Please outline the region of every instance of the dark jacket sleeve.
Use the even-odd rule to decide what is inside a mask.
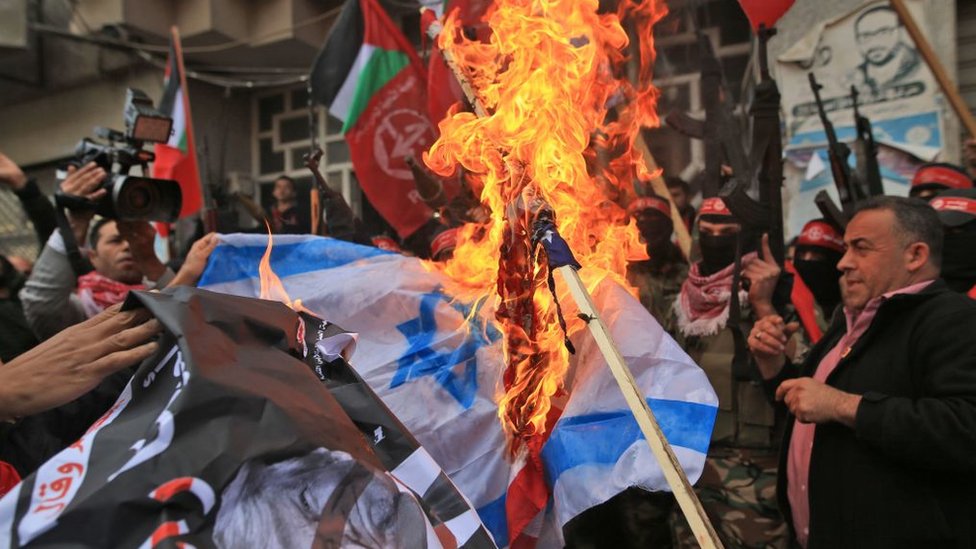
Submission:
[[[34,179],[30,179],[25,187],[15,192],[28,218],[32,223],[40,246],[44,246],[57,224],[54,207],[50,200],[42,194]]]
[[[855,428],[857,437],[893,459],[918,467],[971,474],[976,472],[976,306],[961,309],[953,307],[953,312],[923,319],[912,338],[911,345],[919,389],[916,397],[892,396],[876,393],[865,393],[857,411]]]
[[[323,197],[323,214],[326,224],[326,230],[328,235],[338,239],[364,245],[371,245],[372,243],[366,232],[362,222],[354,213],[342,194],[333,192]]]

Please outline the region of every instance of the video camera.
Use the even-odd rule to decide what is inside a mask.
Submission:
[[[142,148],[145,142],[166,143],[169,139],[174,120],[154,108],[152,102],[145,93],[129,87],[123,112],[125,132],[99,127],[94,130],[97,137],[109,143],[105,144],[84,137],[76,147],[75,154],[80,167],[93,161],[108,173],[102,185],[107,191],[106,195],[97,202],[59,192],[55,195],[57,204],[64,208],[92,210],[104,217],[121,220],[172,222],[178,218],[182,205],[181,189],[177,181],[129,175],[131,168],[137,165],[142,168],[142,173],[147,173],[148,163],[155,160],[155,154]]]

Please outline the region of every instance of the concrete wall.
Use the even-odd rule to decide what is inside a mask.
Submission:
[[[832,19],[850,12],[867,2],[852,0],[815,0],[815,1],[797,1],[777,25],[778,33],[770,42],[770,59],[774,59],[812,29],[818,22]],[[954,0],[905,0],[910,3],[918,5],[928,16],[928,27],[922,29],[952,80],[956,81],[957,64],[956,37],[956,4]],[[945,124],[946,156],[945,160],[951,162],[959,162],[961,149],[959,137],[960,127],[958,120],[952,112],[950,107],[945,103],[943,120]]]
[[[135,87],[143,90],[158,104],[162,91],[162,71],[148,68],[100,79],[89,84],[13,105],[0,106],[0,150],[25,167],[44,164],[73,156],[76,144],[82,137],[92,136],[95,125],[122,129],[122,110],[126,87]],[[191,80],[188,85],[194,120],[194,132],[202,176],[216,183],[229,171],[250,171],[250,92],[241,91],[229,92],[217,87]]]
[[[95,126],[105,126],[122,129],[122,111],[126,87],[140,88],[157,101],[161,94],[162,71],[146,71],[135,72],[115,77],[108,77],[78,87],[19,103],[0,106],[0,150],[22,165],[37,164],[71,156],[77,143],[82,137],[91,136]]]

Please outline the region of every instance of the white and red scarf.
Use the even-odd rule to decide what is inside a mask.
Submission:
[[[679,329],[684,336],[707,336],[716,334],[725,326],[728,319],[732,284],[734,271],[734,263],[719,271],[707,276],[701,275],[698,263],[691,265],[687,279],[683,282],[680,293],[673,306]],[[743,256],[741,264],[744,266],[758,257],[755,251]],[[741,303],[747,303],[748,293],[740,289],[739,298]]]
[[[105,309],[124,300],[129,291],[146,289],[143,284],[131,285],[116,281],[94,271],[92,271],[77,278],[77,294],[80,298],[86,314],[89,317],[96,315]]]

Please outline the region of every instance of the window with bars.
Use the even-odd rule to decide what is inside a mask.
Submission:
[[[262,206],[270,203],[273,180],[282,175],[288,175],[296,181],[300,204],[308,206],[308,191],[312,188],[313,180],[310,171],[305,167],[303,156],[310,151],[309,116],[307,102],[307,91],[303,86],[256,95],[253,101],[252,122],[253,126],[252,159],[252,169],[260,186],[260,197]],[[362,195],[353,170],[347,144],[341,132],[341,121],[329,116],[325,108],[319,107],[315,111],[317,131],[316,140],[323,153],[319,168],[331,188],[341,192],[357,215],[363,215]]]

